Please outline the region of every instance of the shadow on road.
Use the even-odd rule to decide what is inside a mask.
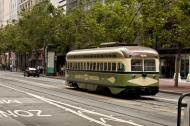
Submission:
[[[112,93],[106,94],[108,93],[105,94],[104,92],[90,91],[86,89],[81,89],[77,88],[79,89],[75,88],[69,87],[67,89],[75,91],[84,93],[93,94],[100,96],[110,97],[124,100],[156,100],[153,98],[151,98],[143,96],[133,94],[129,94],[121,95],[123,94],[116,95],[110,94]]]

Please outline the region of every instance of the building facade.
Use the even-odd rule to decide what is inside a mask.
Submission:
[[[45,0],[18,0],[18,11],[30,9],[32,9],[33,6]]]
[[[66,0],[66,10],[67,12],[73,9],[74,8],[75,8],[80,4],[81,0]],[[87,10],[91,8],[93,4],[94,4],[99,1],[100,3],[104,4],[106,0],[89,0],[85,2],[83,0],[84,9],[88,9]]]
[[[169,49],[158,49],[158,51],[160,55],[160,77],[163,78],[174,78],[175,72],[176,71],[175,68],[177,60],[177,53],[176,55],[177,49],[175,48],[171,48]],[[179,70],[180,74],[179,77],[183,79],[184,79],[188,78],[188,75],[190,71],[190,48],[184,48],[181,53],[181,60],[179,61],[180,65],[180,72]]]
[[[11,21],[18,20],[18,2],[17,4],[18,0],[10,0],[10,19]]]
[[[10,0],[0,0],[0,27],[6,25],[10,20],[10,10],[9,6],[10,4]]]
[[[12,23],[10,22],[18,20],[19,17],[18,16],[19,11],[28,9],[32,9],[32,7],[40,2],[45,1],[43,0],[0,0],[0,27],[4,26],[8,23]],[[52,0],[50,1],[54,6],[58,6],[63,7],[64,10],[66,10],[66,0]]]
[[[66,14],[67,9],[66,11],[67,7],[66,9],[66,0],[59,0],[58,3],[58,7],[63,9],[64,10],[64,14]]]

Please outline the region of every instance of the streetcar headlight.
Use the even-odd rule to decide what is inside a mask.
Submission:
[[[132,74],[132,78],[135,78],[137,76],[134,74]]]
[[[155,78],[156,78],[156,75],[153,74],[152,77]]]

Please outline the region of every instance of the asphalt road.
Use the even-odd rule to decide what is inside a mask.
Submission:
[[[35,78],[33,77],[25,77],[20,73],[10,72],[6,72],[0,71],[0,126],[176,126],[177,108],[177,101],[179,97],[178,95],[162,93],[159,93],[155,96],[149,96],[137,98],[127,97],[118,98],[110,95],[110,97],[97,94],[96,93],[73,89],[68,87],[64,85],[64,80],[53,79],[44,77]]]

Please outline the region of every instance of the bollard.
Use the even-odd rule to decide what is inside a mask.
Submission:
[[[186,108],[185,115],[186,115],[188,116],[184,116],[184,121],[186,121],[185,119],[187,118],[187,123],[185,122],[183,122],[187,124],[183,126],[190,126],[189,120],[189,116],[190,112],[189,114],[190,110],[189,112],[190,107],[190,103],[187,107],[187,103],[182,103],[182,100],[185,98],[183,97],[190,96],[190,93],[188,93],[186,94],[181,95],[178,101],[178,105],[177,120],[177,126],[181,126],[181,109],[182,107]]]

